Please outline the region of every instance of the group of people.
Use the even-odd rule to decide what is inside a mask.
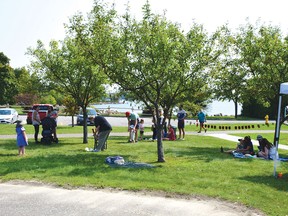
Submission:
[[[94,135],[97,140],[97,145],[94,150],[97,152],[103,150],[103,147],[107,141],[109,135],[112,130],[112,127],[108,121],[102,116],[96,116],[94,120],[95,130]],[[126,112],[125,114],[128,120],[129,142],[133,143],[138,141],[138,129],[140,132],[140,140],[142,140],[144,135],[144,119],[140,119],[137,113],[130,112]],[[25,146],[28,145],[28,139],[23,126],[19,121],[16,126],[17,138],[17,144],[19,147],[19,155],[25,155]],[[178,139],[184,140],[185,136],[185,118],[188,116],[182,105],[181,105],[177,114],[179,135]],[[35,131],[34,135],[35,143],[39,143],[38,139],[39,129],[41,122],[39,112],[39,106],[34,108],[32,115],[32,122]],[[176,135],[175,130],[172,125],[169,124],[167,129],[166,124],[163,123],[164,127],[162,138],[162,140],[167,140],[171,141],[176,140]],[[55,127],[53,127],[52,131],[54,139],[58,140],[56,131],[58,114],[50,107],[47,114],[47,118],[55,120]],[[198,119],[200,123],[200,129],[198,133],[200,133],[203,128],[206,133],[206,129],[204,124],[206,120],[205,115],[202,111],[198,113]],[[153,130],[152,140],[157,140],[156,135],[157,129],[155,120],[155,116],[153,119],[152,132]],[[159,120],[162,125],[164,118],[162,111],[161,110],[159,114],[160,118]]]
[[[221,152],[230,153],[239,153],[246,154],[255,155],[262,158],[269,159],[271,155],[274,145],[265,138],[258,134],[257,139],[259,143],[258,147],[259,151],[255,153],[252,142],[250,136],[246,136],[242,139],[239,139],[236,148],[237,149],[224,151],[221,146]],[[94,150],[98,152],[103,150],[103,146],[107,143],[107,140],[111,131],[112,131],[112,127],[108,121],[102,116],[96,116],[94,120],[95,130],[94,136],[97,141],[97,145]],[[144,132],[144,119],[140,120],[138,114],[131,112],[126,112],[125,114],[128,120],[129,142],[137,142],[138,138],[138,134],[137,131],[140,130],[140,140],[144,139],[143,138]],[[21,123],[21,121],[17,121],[16,127],[17,139],[17,145],[19,148],[18,153],[20,156],[25,155],[25,148],[28,144],[28,139],[26,134],[25,129]],[[178,119],[179,139],[184,139],[185,135],[185,119],[187,115],[185,111],[181,105],[179,111],[177,114]],[[35,129],[34,139],[36,143],[39,143],[38,139],[39,127],[41,123],[39,113],[39,107],[35,107],[35,109],[32,114],[32,123]],[[176,136],[174,128],[169,124],[168,126],[167,135],[163,135],[162,138],[164,140],[176,140]],[[200,123],[200,131],[197,133],[201,133],[201,129],[207,130],[204,125],[205,120],[206,122],[204,113],[202,111],[198,113],[198,119]],[[57,112],[53,111],[50,107],[47,114],[47,118],[50,118],[54,120],[56,125]],[[153,133],[153,138],[156,139],[156,126],[154,121],[154,127],[152,127]],[[164,119],[162,111],[161,110],[159,114],[160,118],[160,125]],[[57,140],[56,131],[56,127],[52,132]]]
[[[129,142],[137,142],[138,140],[138,130],[140,130],[140,140],[144,139],[143,138],[144,130],[144,121],[142,118],[140,121],[138,114],[131,112],[126,112],[125,114],[128,120],[128,122]],[[163,125],[162,140],[168,140],[172,141],[176,140],[176,135],[174,127],[170,124],[169,124],[167,128],[167,123],[165,122],[163,123],[164,118],[163,113],[160,109],[159,114],[159,123]],[[178,122],[177,127],[179,131],[179,135],[178,139],[180,140],[184,140],[185,138],[185,120],[187,116],[187,114],[182,105],[180,105],[179,110],[177,114],[177,118]],[[198,113],[197,117],[200,124],[200,129],[198,133],[201,133],[202,129],[206,132],[207,130],[205,126],[206,118],[206,117],[202,110]],[[157,127],[156,116],[155,113],[152,122],[152,130],[153,134],[152,136],[152,140],[156,140],[157,138]]]
[[[179,137],[178,139],[184,140],[185,136],[185,129],[184,131],[185,125],[185,119],[187,116],[187,114],[185,110],[184,110],[182,105],[180,105],[179,110],[177,114],[178,123]],[[198,133],[201,133],[203,128],[206,134],[207,130],[205,126],[206,118],[206,116],[202,110],[200,110],[197,115],[197,127],[198,125],[198,120],[199,122],[199,129]]]
[[[53,135],[53,138],[55,142],[58,142],[57,134],[56,132],[57,124],[57,120],[58,114],[56,110],[55,110],[51,107],[49,107],[47,113],[46,119],[41,120],[44,122],[44,121],[49,123],[49,129]],[[41,122],[40,116],[39,113],[39,106],[35,106],[33,111],[32,114],[32,124],[34,127],[34,132],[35,130],[34,137],[35,143],[40,143],[38,139],[39,129]],[[44,123],[43,125],[43,129],[44,129],[46,125]],[[48,118],[48,122],[47,120]]]
[[[26,132],[26,131],[20,120],[19,119],[16,123],[16,131],[17,139],[16,137],[18,149],[18,155],[20,156],[24,156],[25,154],[25,148],[28,144],[28,138]],[[35,143],[40,143],[38,140],[39,129],[41,122],[39,112],[39,106],[36,106],[33,111],[32,114],[32,123],[34,127],[35,132],[34,135]],[[56,125],[57,112],[50,108],[47,113],[47,118],[52,118],[55,122],[55,126],[54,131],[50,131],[54,134],[54,139],[57,139],[56,130],[57,123]]]
[[[274,150],[274,145],[265,138],[264,138],[260,135],[258,135],[256,139],[257,139],[259,144],[257,153],[255,152],[253,146],[250,136],[246,136],[242,139],[238,139],[239,143],[238,142],[236,148],[237,149],[224,151],[222,147],[221,148],[221,152],[230,153],[242,153],[243,155],[247,154],[251,155],[255,155],[258,157],[266,159],[270,159],[270,158],[273,153],[272,151]]]
[[[136,113],[131,112],[127,111],[125,114],[128,120],[128,126],[129,138],[128,142],[133,143],[138,142],[138,140],[143,140],[144,138],[145,125],[144,124],[144,119],[140,119],[138,114]],[[167,126],[166,122],[163,122],[164,120],[163,112],[160,109],[159,114],[159,123],[163,125],[163,128],[161,136],[162,136],[162,140],[169,140],[171,141],[176,140],[176,135],[173,126],[169,124],[167,128]],[[153,133],[151,139],[152,141],[157,140],[157,127],[156,116],[154,116],[152,120],[152,124],[151,129]],[[140,131],[140,136],[138,139],[138,131]]]

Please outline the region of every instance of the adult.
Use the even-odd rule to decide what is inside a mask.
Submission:
[[[173,127],[169,124],[168,127],[168,132],[167,137],[164,137],[163,140],[167,140],[172,141],[176,140],[176,137],[175,132]]]
[[[53,127],[52,131],[54,140],[57,144],[58,143],[57,132],[56,133],[57,125],[57,119],[58,115],[57,111],[52,108],[54,107],[48,107],[48,112],[47,117],[49,117],[54,120],[55,126],[56,127]]]
[[[179,110],[177,114],[178,123],[179,137],[178,139],[181,139],[181,135],[182,133],[182,138],[184,141],[185,136],[185,132],[184,127],[185,129],[185,119],[187,115],[186,111],[184,110],[182,105],[180,105]]]
[[[206,134],[207,129],[206,129],[204,124],[206,121],[206,117],[203,111],[201,109],[197,116],[200,126],[200,131],[199,129],[198,133],[202,133],[201,132],[203,128]]]
[[[104,150],[105,143],[106,143],[110,133],[112,131],[112,127],[108,121],[102,116],[96,116],[94,119],[95,130],[95,134],[93,135],[97,136],[98,142],[96,147],[94,150],[94,152],[99,152]]]
[[[238,153],[249,154],[254,155],[254,150],[252,142],[250,136],[245,136],[243,142],[243,147],[238,149],[237,151]]]
[[[245,136],[244,139],[240,139],[238,140],[239,142],[237,145],[236,149],[234,150],[230,150],[224,151],[222,150],[223,148],[221,147],[221,152],[230,153],[232,153],[237,152],[235,153],[249,154],[254,155],[254,150],[252,142],[250,136]]]
[[[257,154],[258,157],[263,157],[261,158],[269,159],[271,154],[271,150],[273,149],[274,145],[265,138],[264,138],[260,135],[258,135],[256,139],[258,140],[259,144],[258,148],[259,150]]]
[[[32,114],[32,124],[34,127],[34,137],[35,143],[41,143],[38,140],[39,129],[41,121],[40,122],[39,108],[40,110],[39,106],[35,106],[33,111]]]
[[[131,142],[133,143],[138,141],[138,136],[139,122],[139,118],[138,114],[131,112],[133,113],[131,113],[127,111],[125,114],[126,118],[127,116],[128,122],[128,126],[129,138],[129,142]]]
[[[152,129],[151,129],[153,133],[152,134],[152,141],[156,141],[157,139],[157,125],[158,123],[160,124],[164,125],[163,126],[163,131],[161,132],[163,136],[163,132],[165,131],[165,123],[163,124],[164,118],[163,111],[161,110],[159,110],[159,116],[158,121],[157,123],[157,116],[155,111],[154,109],[152,120]]]

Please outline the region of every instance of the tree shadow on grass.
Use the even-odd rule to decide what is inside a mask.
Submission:
[[[192,157],[195,159],[199,160],[203,160],[207,162],[210,162],[216,159],[226,160],[235,159],[240,161],[238,162],[253,162],[251,161],[255,159],[249,158],[244,158],[242,159],[233,157],[233,155],[231,154],[225,153],[221,153],[219,147],[190,147],[179,148],[171,147],[173,148],[168,148],[165,150],[166,154],[170,154],[177,157]]]
[[[97,173],[103,175],[111,175],[108,173],[114,172],[116,168],[125,168],[121,166],[111,167],[105,163],[105,159],[110,155],[100,153],[92,152],[85,152],[77,154],[49,154],[41,156],[29,157],[31,156],[21,157],[15,156],[15,159],[1,163],[1,166],[5,168],[0,170],[0,176],[4,176],[8,174],[12,174],[19,173],[19,175],[26,173],[33,173],[33,176],[37,177],[41,179],[47,175],[44,173],[49,173],[49,176],[77,177],[84,177],[96,175],[97,177]],[[129,172],[139,172],[139,169],[144,169],[148,170],[152,167],[139,166],[129,170]],[[125,160],[129,161],[129,155],[124,155]]]
[[[287,181],[288,177],[288,174],[283,174],[283,177],[281,178],[275,178],[272,174],[268,176],[261,175],[253,176],[244,176],[239,178],[242,180],[249,181],[254,183],[257,182],[257,184],[263,184],[264,187],[264,184],[267,188],[267,186],[272,187],[280,191],[286,191],[287,193],[288,187]]]

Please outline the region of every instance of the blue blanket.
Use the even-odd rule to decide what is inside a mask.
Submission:
[[[232,153],[235,158],[262,158],[260,157],[255,156],[257,155],[252,156],[254,155],[245,154],[245,155],[241,153],[234,152]],[[277,160],[284,162],[287,162],[288,160],[288,158],[283,158],[279,157]],[[273,160],[273,158],[271,157],[268,159]]]

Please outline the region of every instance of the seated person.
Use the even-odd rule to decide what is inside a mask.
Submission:
[[[226,153],[231,153],[235,152],[245,154],[249,154],[254,155],[254,151],[252,142],[250,136],[245,136],[244,139],[241,139],[237,140],[241,143],[238,143],[236,149],[234,150],[223,151]]]
[[[175,132],[172,126],[169,124],[168,127],[168,133],[167,137],[163,138],[163,140],[175,141],[176,139]]]
[[[258,139],[259,143],[258,149],[259,147],[259,152],[257,154],[258,157],[262,157],[266,159],[269,159],[270,155],[270,151],[273,147],[273,144],[269,142],[266,138],[260,138],[262,139]]]

